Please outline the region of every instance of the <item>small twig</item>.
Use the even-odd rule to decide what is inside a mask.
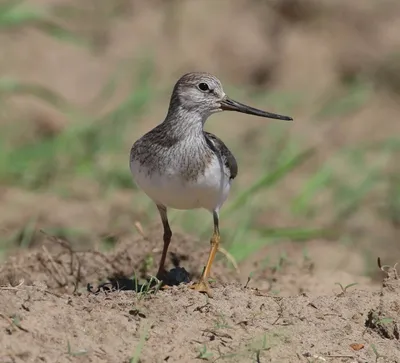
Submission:
[[[206,328],[201,330],[205,333],[209,333],[215,336],[220,338],[224,338],[233,339],[232,336],[226,333],[222,332],[217,332],[217,331],[212,329]]]
[[[354,358],[354,355],[327,355],[324,357],[329,358]]]
[[[74,289],[73,294],[75,294],[76,293],[78,289],[79,283],[81,280],[81,265],[80,260],[78,256],[76,256],[78,266],[77,267],[77,272],[74,284]]]
[[[14,327],[14,324],[11,318],[9,318],[9,317],[2,313],[0,313],[0,317],[1,317],[8,322],[11,327]]]
[[[70,257],[70,275],[74,275],[73,263],[74,257],[74,252],[69,242],[58,237],[51,235],[50,235],[43,230],[41,228],[40,232],[46,236],[49,239],[54,242],[58,244],[63,248],[67,249],[69,251]],[[61,265],[64,271],[65,275],[69,275],[68,274],[63,265]]]
[[[236,261],[234,257],[226,250],[223,247],[219,246],[218,251],[220,252],[231,262],[235,269],[238,274],[240,274],[240,270]]]
[[[70,275],[75,277],[74,285],[74,289],[73,294],[74,292],[75,294],[78,289],[79,283],[81,280],[81,263],[80,259],[78,255],[73,249],[69,241],[60,238],[52,235],[47,234],[45,231],[41,230],[39,231],[44,234],[47,237],[54,242],[58,243],[62,247],[68,250],[68,251],[70,255],[70,264],[69,262],[70,268]],[[74,262],[75,258],[77,262],[76,277],[75,275]],[[63,265],[61,263],[61,266],[64,271],[64,276],[68,276],[68,274]],[[67,280],[68,282],[68,277]]]
[[[283,314],[283,308],[281,303],[279,302],[281,301],[277,302],[274,298],[273,300],[278,306],[279,307],[278,316],[273,323],[270,324],[273,325],[274,325],[282,318]]]
[[[37,289],[40,291],[44,293],[45,293],[58,297],[58,298],[62,298],[62,296],[56,293],[52,292],[48,290]]]
[[[21,279],[19,284],[13,287],[17,288],[21,287],[24,283],[24,281],[25,280]]]
[[[16,288],[18,287],[4,286],[0,286],[0,290],[18,291],[22,291],[22,289]]]
[[[0,286],[0,290],[17,291],[24,291],[24,289],[20,288],[18,288],[22,285],[20,283],[19,285],[14,287],[12,286]],[[33,286],[29,286],[29,288],[33,288],[37,290],[38,291],[49,294],[55,296],[59,298],[62,298],[62,296],[54,292],[48,290],[40,289],[39,287]]]
[[[54,270],[54,271],[52,272],[57,274],[59,279],[58,282],[59,282],[60,286],[65,286],[68,282],[68,277],[62,274],[60,270],[55,262],[53,258],[46,247],[43,244],[42,248],[50,263]]]
[[[141,223],[138,221],[137,220],[134,224],[135,227],[139,234],[147,241],[149,241],[149,239],[145,233]]]
[[[0,317],[1,317],[7,321],[10,325],[12,327],[16,327],[22,331],[26,332],[30,332],[28,330],[15,322],[10,318],[4,314],[2,313],[0,313]]]
[[[108,271],[111,272],[113,271],[120,272],[122,271],[118,265],[118,261],[115,262],[102,253],[102,252],[94,250],[89,250],[87,251],[77,251],[76,254],[80,253],[85,254],[90,254],[101,257],[101,258],[109,264],[112,268],[111,271],[109,268]]]
[[[392,270],[394,275],[394,277],[397,281],[399,278],[399,276],[397,271],[397,267],[398,263],[397,262],[394,266],[384,265],[383,264],[382,266],[380,257],[377,258],[377,263],[380,270],[384,272],[387,276],[388,277],[390,277],[390,273],[389,270]]]

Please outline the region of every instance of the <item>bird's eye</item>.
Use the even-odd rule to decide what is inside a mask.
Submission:
[[[209,91],[209,87],[207,83],[199,83],[198,88],[202,91],[204,92]]]

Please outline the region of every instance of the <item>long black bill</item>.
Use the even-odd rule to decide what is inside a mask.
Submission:
[[[233,100],[226,96],[221,102],[221,109],[225,111],[234,111],[263,117],[288,121],[293,121],[293,117],[285,116],[264,111],[251,107]]]

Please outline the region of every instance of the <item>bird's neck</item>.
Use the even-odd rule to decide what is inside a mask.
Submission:
[[[204,115],[204,114],[195,110],[187,110],[181,107],[177,107],[169,111],[163,123],[168,127],[168,133],[176,137],[184,138],[189,137],[204,137],[204,125],[209,115]]]

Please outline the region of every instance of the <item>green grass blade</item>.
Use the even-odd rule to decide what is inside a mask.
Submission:
[[[117,88],[118,82],[123,75],[125,70],[120,67],[119,67],[115,73],[105,83],[100,91],[91,102],[92,105],[97,108],[101,107],[105,104],[107,100],[111,99],[114,95]]]
[[[338,206],[334,224],[339,223],[347,219],[355,213],[362,205],[362,201],[371,190],[380,182],[380,178],[379,171],[375,171],[370,173],[357,187],[353,188],[340,188],[336,190],[336,200],[340,200],[343,202]]]
[[[46,34],[58,40],[89,48],[91,44],[86,40],[65,28],[58,24],[50,20],[39,20],[32,23],[32,26]]]
[[[62,41],[67,41],[79,45],[89,45],[87,41],[70,31],[57,24],[52,19],[54,14],[49,14],[44,8],[34,7],[24,4],[24,1],[8,1],[5,3],[0,5],[0,29],[11,29],[29,26],[34,27],[48,35]]]
[[[315,116],[315,118],[319,119],[323,119],[327,117],[336,117],[345,115],[356,111],[362,107],[370,98],[372,94],[372,89],[371,85],[365,82],[357,81],[348,86],[344,92],[336,96],[331,94],[330,93],[325,102],[322,102],[322,106]]]
[[[23,82],[14,79],[0,78],[0,97],[18,95],[18,96],[23,95],[33,96],[39,100],[47,103],[56,108],[60,110],[66,111],[70,111],[72,107],[63,97],[56,92],[44,86],[38,84]]]
[[[297,197],[292,203],[291,209],[294,214],[297,215],[304,213],[309,210],[313,199],[318,192],[322,190],[330,183],[332,176],[333,172],[329,165],[324,167],[309,178],[309,179],[305,184]]]
[[[139,341],[136,347],[135,352],[133,356],[130,360],[130,363],[139,363],[140,361],[140,356],[143,349],[145,343],[147,339],[148,333],[150,329],[150,325],[149,324],[145,324],[147,325],[142,329],[142,331],[140,335]]]
[[[324,238],[329,239],[337,237],[338,233],[339,232],[327,229],[301,228],[267,228],[259,227],[258,230],[262,236],[270,238],[279,239],[288,239],[294,241],[305,241],[320,238]]]
[[[0,5],[0,28],[8,28],[24,26],[32,21],[36,21],[44,19],[45,15],[44,11],[36,7],[31,7],[24,4],[23,5],[24,1],[15,1],[11,0],[4,3]]]
[[[279,165],[275,170],[268,174],[264,175],[250,187],[239,194],[228,208],[224,210],[224,214],[228,214],[244,204],[260,190],[269,188],[273,186],[293,170],[314,155],[315,151],[312,147],[302,152]]]

